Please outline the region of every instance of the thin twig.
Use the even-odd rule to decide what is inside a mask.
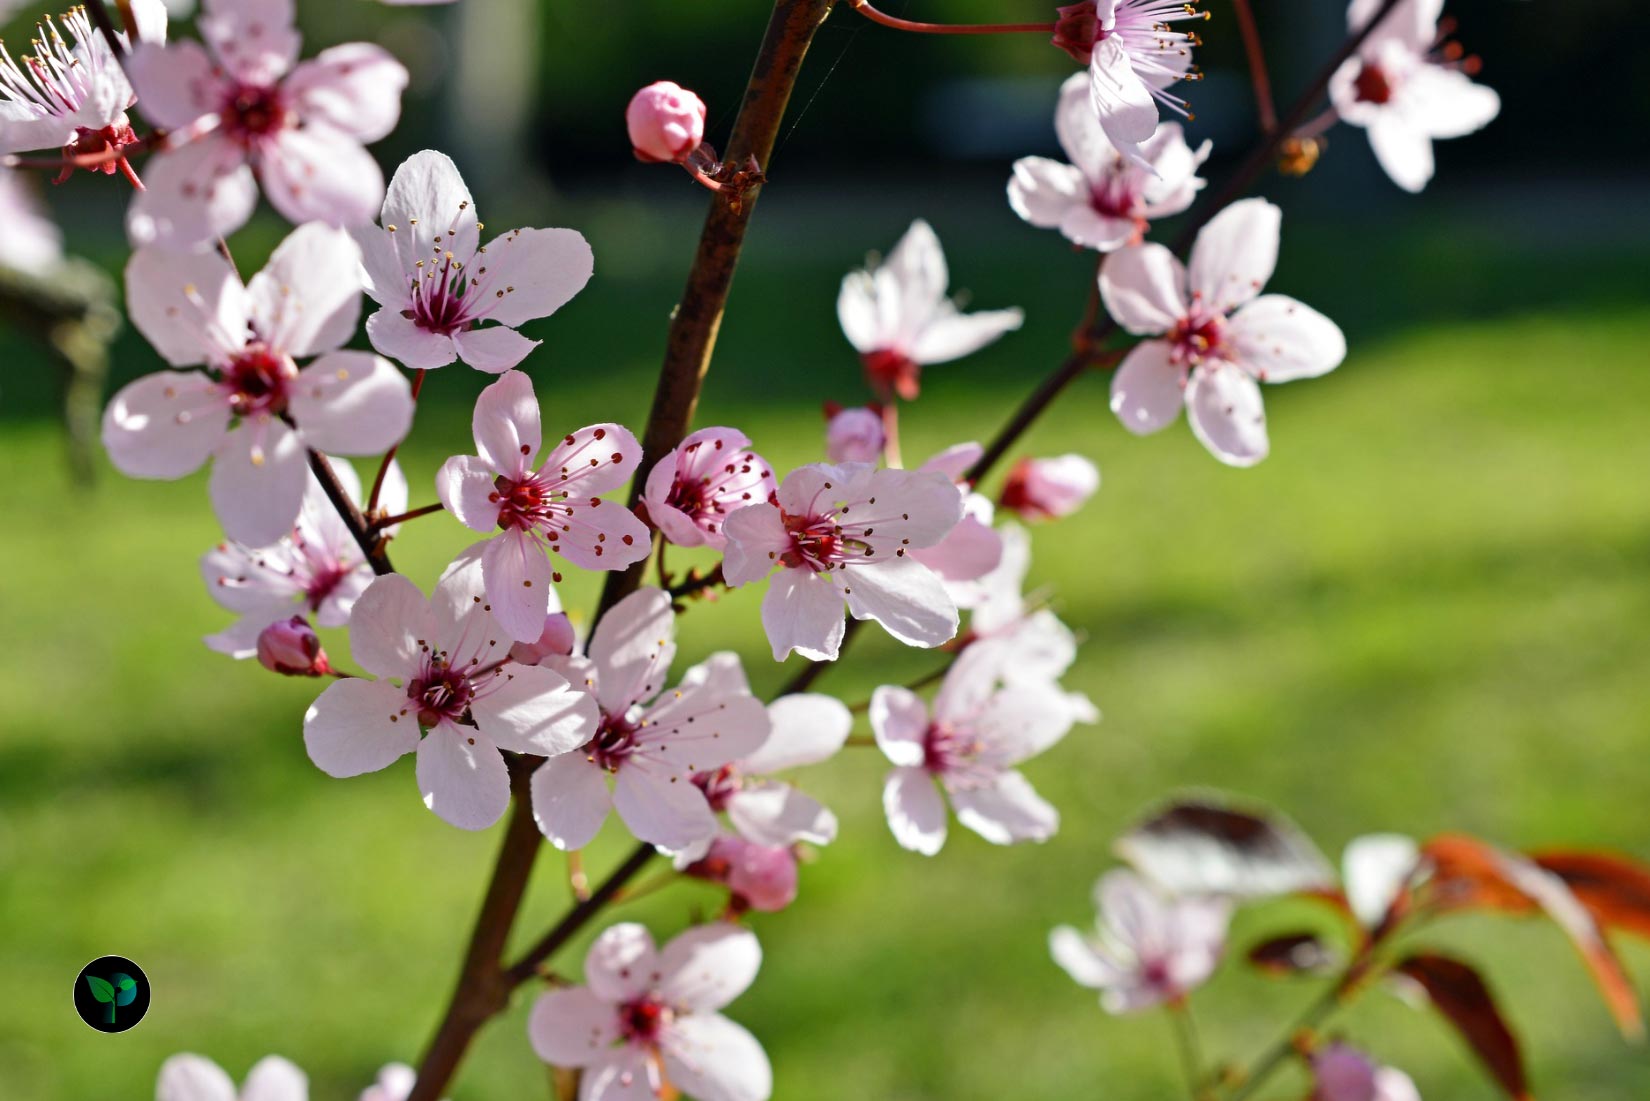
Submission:
[[[908,20],[890,15],[878,10],[867,0],[850,0],[850,4],[856,12],[881,25],[907,32],[943,35],[983,35],[1025,33],[1040,33],[1053,34],[1057,26],[1053,22],[1009,24],[938,24]]]
[[[327,456],[311,448],[307,453],[310,468],[328,498],[338,513],[376,574],[383,575],[393,573],[394,569],[380,539],[376,535],[341,483]]]
[[[547,960],[569,940],[627,884],[656,854],[654,847],[646,843],[640,843],[619,866],[585,899],[576,903],[553,928],[504,971],[504,980],[513,986],[532,978],[540,965]]]
[[[431,504],[414,509],[398,514],[383,517],[370,521],[369,528],[374,533],[379,532],[403,522],[439,512],[445,511],[445,505],[439,501]]]
[[[1254,18],[1250,0],[1233,0],[1236,16],[1246,55],[1255,97],[1258,119],[1262,133],[1269,133],[1277,127],[1277,117],[1271,90],[1270,79],[1258,30]]]

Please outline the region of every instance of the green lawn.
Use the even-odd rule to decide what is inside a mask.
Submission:
[[[1650,855],[1645,677],[1650,658],[1648,310],[1627,295],[1646,258],[1623,247],[1504,247],[1481,221],[1414,228],[1368,221],[1349,231],[1285,227],[1285,263],[1275,283],[1344,321],[1354,352],[1336,376],[1268,392],[1275,453],[1253,472],[1221,468],[1179,427],[1147,441],[1126,437],[1107,411],[1099,378],[1062,400],[1028,444],[1041,454],[1080,449],[1102,464],[1105,488],[1078,518],[1037,531],[1035,583],[1057,586],[1062,615],[1088,637],[1073,679],[1106,713],[1027,770],[1065,818],[1050,844],[999,851],[960,831],[933,861],[899,851],[880,820],[880,755],[853,748],[809,780],[843,818],[843,837],[805,871],[800,905],[756,920],[768,962],[733,1014],[754,1027],[775,1060],[780,1101],[859,1097],[906,1101],[1130,1101],[1177,1096],[1178,1078],[1162,1020],[1108,1018],[1047,959],[1047,928],[1088,918],[1088,891],[1124,823],[1171,789],[1218,785],[1285,807],[1333,853],[1360,831],[1470,829],[1515,845],[1602,845]],[[497,839],[452,830],[418,804],[410,762],[352,782],[325,778],[304,757],[299,718],[316,687],[207,654],[197,638],[228,621],[204,596],[193,559],[217,538],[200,476],[175,484],[124,482],[107,469],[93,490],[69,485],[33,351],[1,337],[0,476],[5,486],[0,738],[0,1097],[49,1101],[147,1098],[160,1060],[179,1049],[207,1052],[237,1075],[272,1050],[309,1069],[316,1099],[352,1097],[382,1061],[415,1058],[446,993]],[[835,279],[867,247],[890,245],[916,204],[875,216],[787,205],[777,190],[742,277],[700,422],[740,424],[779,468],[817,458],[822,398],[855,399],[856,371],[831,314]],[[640,423],[692,224],[626,207],[592,206],[561,212],[596,244],[597,283],[541,332],[548,342],[532,363],[550,433],[602,418]],[[1015,397],[1056,361],[1089,264],[991,208],[931,211],[976,305],[1026,304],[1028,329],[967,364],[935,369],[907,424],[907,457],[990,432]],[[1488,966],[1529,1049],[1539,1096],[1576,1101],[1631,1101],[1650,1093],[1650,1061],[1618,1040],[1573,954],[1550,927],[1489,920],[1458,925],[1445,939]],[[1412,1072],[1427,1098],[1493,1097],[1454,1038],[1393,1000],[1378,998],[1345,1022],[1352,1034]],[[69,985],[85,960],[111,951],[139,960],[155,983],[154,1007],[139,1029],[112,1039],[90,1032],[69,1011]],[[1244,975],[1234,965],[1199,1003],[1210,1042],[1222,1051],[1254,1050],[1310,992]],[[463,1101],[543,1096],[545,1074],[524,1041],[525,997],[484,1035],[453,1095]],[[436,376],[407,462],[419,505],[442,458],[468,449],[468,400],[486,380],[456,368]],[[756,629],[754,593],[688,615],[680,667],[721,646],[742,649],[759,689],[781,680]],[[867,632],[852,661],[821,683],[849,699],[932,668],[933,658]],[[466,539],[439,517],[411,526],[394,553],[421,585]],[[715,896],[685,886],[623,910],[672,933]],[[558,856],[546,850],[519,934],[535,935],[563,906]],[[1240,941],[1302,916],[1276,907],[1243,920]],[[140,341],[125,341],[122,378],[153,366]],[[625,843],[611,828],[590,857],[599,870]],[[594,585],[571,577],[568,607],[589,608]]]

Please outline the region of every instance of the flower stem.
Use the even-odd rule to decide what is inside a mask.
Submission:
[[[1189,1094],[1193,1101],[1203,1101],[1207,1096],[1204,1062],[1199,1035],[1187,1001],[1183,996],[1167,1003],[1165,1008],[1174,1033],[1181,1064],[1188,1082]]]
[[[1055,23],[987,24],[938,24],[908,20],[890,15],[878,10],[867,0],[848,0],[854,10],[874,22],[898,30],[916,33],[944,35],[982,35],[1024,33],[1040,33],[1053,34],[1056,28]]]
[[[1260,128],[1263,133],[1271,133],[1277,126],[1277,117],[1272,95],[1269,75],[1260,38],[1249,0],[1233,0],[1234,7],[1252,81]]]
[[[395,572],[381,541],[376,535],[339,480],[327,457],[311,448],[308,452],[309,465],[327,497],[338,513],[376,574],[383,575]]]
[[[439,501],[431,504],[394,515],[382,517],[371,521],[368,528],[375,533],[409,520],[440,512],[445,510],[445,505]]]

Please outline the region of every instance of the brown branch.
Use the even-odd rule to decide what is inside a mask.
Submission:
[[[326,456],[310,448],[308,455],[310,468],[376,574],[381,575],[393,573],[394,569],[380,540],[348,494]]]
[[[1233,0],[1234,7],[1251,77],[1260,127],[1263,132],[1269,133],[1277,127],[1276,111],[1272,96],[1269,74],[1265,60],[1261,39],[1254,18],[1250,0]]]
[[[560,921],[543,936],[515,962],[505,969],[504,976],[512,987],[533,977],[540,966],[562,947],[610,901],[656,854],[655,847],[646,843],[639,843],[622,864],[613,871],[604,882],[567,912]]]
[[[404,522],[424,516],[444,511],[446,506],[442,502],[438,502],[397,514],[384,517],[370,521],[369,530],[375,533]]]
[[[693,418],[702,384],[710,363],[743,243],[761,186],[741,190],[727,189],[713,195],[684,293],[671,322],[666,351],[643,440],[643,460],[632,489],[631,504],[635,505],[650,467],[682,441]],[[817,30],[835,0],[777,0],[728,143],[725,164],[738,166],[753,160],[766,172],[801,64]],[[640,586],[646,570],[645,561],[608,576],[600,606],[604,610]]]

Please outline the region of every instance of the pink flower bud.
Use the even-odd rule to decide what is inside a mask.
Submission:
[[[569,618],[564,612],[554,612],[546,616],[543,631],[536,642],[516,642],[511,648],[509,656],[513,661],[529,665],[539,665],[547,656],[570,656],[576,645],[576,636]]]
[[[651,162],[682,162],[703,142],[707,107],[696,94],[668,81],[660,81],[642,88],[630,101],[626,113],[629,136],[638,159]]]
[[[257,659],[266,669],[289,676],[322,676],[331,672],[327,657],[318,637],[304,617],[295,616],[288,620],[279,621],[265,628],[258,637],[256,647]]]
[[[831,414],[827,429],[827,454],[831,462],[878,462],[886,442],[881,414],[871,408],[859,407],[841,410]]]
[[[1100,486],[1100,473],[1093,463],[1079,455],[1069,454],[1049,459],[1021,459],[1011,471],[1001,494],[1001,505],[1028,520],[1064,517],[1077,510]]]
[[[1362,1053],[1348,1045],[1336,1043],[1326,1046],[1313,1059],[1315,1086],[1310,1101],[1373,1101],[1377,1098],[1376,1065]]]
[[[1094,45],[1099,39],[1101,30],[1095,0],[1086,0],[1082,2],[1058,7],[1053,44],[1084,66],[1090,65]]]
[[[784,909],[795,899],[797,891],[797,866],[795,854],[790,847],[758,844],[733,835],[722,835],[714,840],[706,855],[687,869],[687,874],[728,886],[738,907],[765,912],[774,912]]]

